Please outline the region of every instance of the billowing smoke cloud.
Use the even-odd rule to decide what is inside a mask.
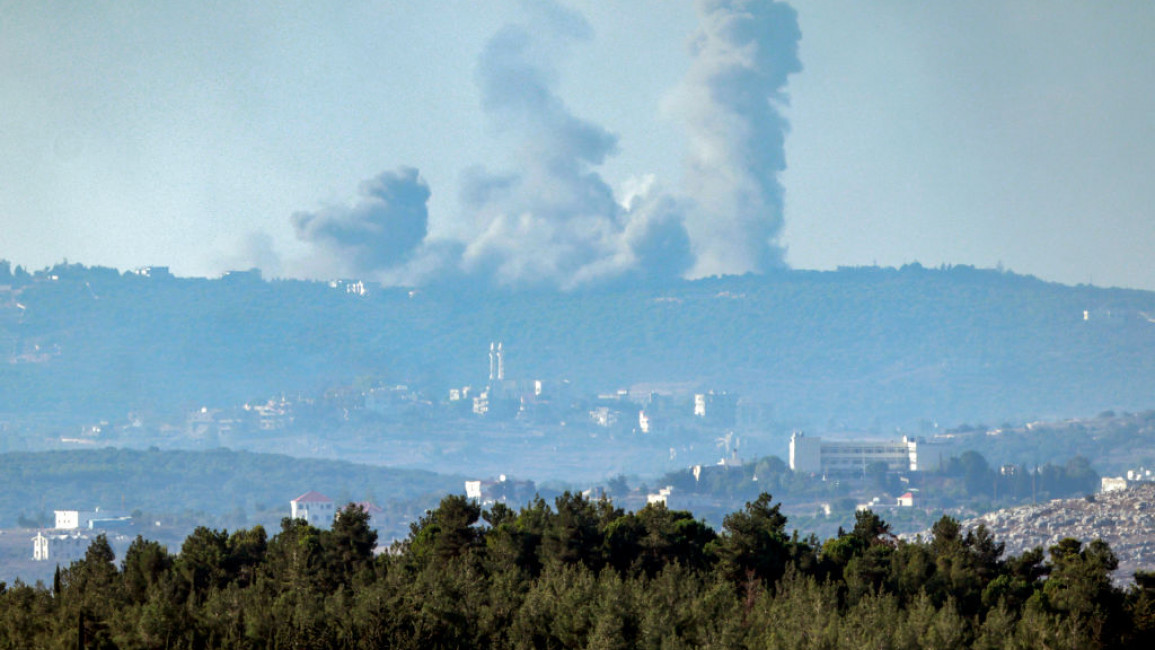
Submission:
[[[566,288],[603,281],[626,274],[677,277],[688,268],[688,248],[669,243],[686,239],[680,216],[667,204],[635,212],[619,204],[610,186],[593,169],[616,151],[618,138],[601,127],[574,116],[551,88],[552,71],[546,65],[559,40],[587,39],[590,29],[582,18],[553,6],[548,20],[531,28],[507,26],[488,42],[479,62],[478,75],[483,107],[499,131],[516,143],[519,167],[516,172],[494,174],[481,169],[471,169],[461,198],[474,222],[480,224],[478,236],[467,244],[462,263],[467,272],[485,274],[501,285],[554,284]],[[532,35],[546,30],[553,38],[548,49]],[[661,251],[681,257],[661,257]]]
[[[679,95],[678,105],[687,122],[690,144],[685,190],[697,205],[686,221],[697,259],[692,276],[756,272],[783,265],[783,251],[776,241],[783,224],[783,193],[777,175],[785,169],[784,140],[788,126],[777,107],[787,102],[783,89],[789,74],[802,70],[796,49],[801,35],[795,11],[787,4],[754,0],[698,0],[701,27],[692,45],[693,63]]]
[[[698,3],[703,25],[693,44],[694,61],[676,102],[685,119],[691,143],[684,194],[658,192],[652,178],[618,197],[596,169],[617,150],[617,137],[598,125],[575,116],[554,91],[552,59],[569,44],[589,38],[590,26],[577,14],[551,2],[526,4],[535,19],[530,26],[504,26],[487,44],[476,67],[482,107],[498,133],[513,145],[516,156],[515,170],[467,169],[460,196],[464,211],[454,231],[471,233],[460,240],[426,240],[428,188],[412,168],[382,175],[364,184],[361,200],[354,206],[293,215],[297,237],[312,244],[327,259],[318,267],[405,284],[472,278],[498,287],[555,286],[565,289],[622,280],[654,280],[766,270],[782,263],[782,251],[775,242],[782,226],[782,192],[776,175],[785,168],[783,141],[787,126],[776,106],[786,101],[781,91],[789,74],[800,69],[796,51],[800,35],[794,10],[784,4],[742,0],[705,0]]]
[[[297,212],[291,219],[296,235],[300,240],[315,244],[321,254],[327,256],[327,267],[335,269],[340,275],[371,277],[398,266],[408,260],[411,254],[426,237],[428,230],[427,202],[430,196],[429,188],[414,168],[402,168],[395,172],[386,172],[363,183],[360,189],[361,199],[352,206],[326,208],[316,212]]]

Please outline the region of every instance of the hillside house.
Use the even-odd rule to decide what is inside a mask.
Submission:
[[[369,501],[362,501],[354,504],[369,516],[368,524],[370,528],[378,528],[381,524],[385,510]]]
[[[99,509],[90,511],[84,510],[55,510],[55,529],[63,530],[90,529],[92,520],[100,517]]]
[[[46,533],[42,531],[32,538],[33,546],[33,561],[51,561],[65,565],[70,562],[84,558],[90,544],[96,536],[76,531],[65,533]],[[131,538],[126,535],[111,535],[106,538],[118,558],[123,556],[131,542]]]
[[[316,491],[309,491],[291,501],[291,518],[300,519],[317,528],[328,528],[332,523],[336,511],[334,503],[330,498]]]

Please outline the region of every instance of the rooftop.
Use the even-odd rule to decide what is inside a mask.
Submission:
[[[295,503],[330,503],[333,501],[321,493],[314,491],[309,491],[294,499],[291,501]]]

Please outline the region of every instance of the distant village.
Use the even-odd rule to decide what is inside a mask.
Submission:
[[[941,430],[935,422],[914,431],[842,431],[834,423],[821,433],[805,432],[776,418],[774,405],[742,396],[725,385],[653,383],[591,389],[561,377],[530,378],[518,371],[518,353],[531,354],[497,339],[477,349],[470,366],[453,369],[436,390],[415,388],[431,382],[388,381],[374,376],[353,377],[314,393],[280,393],[233,404],[186,404],[180,415],[132,412],[119,419],[92,421],[63,430],[52,423],[0,423],[2,451],[100,448],[231,449],[428,470],[460,477],[461,492],[487,507],[499,502],[519,506],[536,495],[572,489],[589,498],[607,497],[630,509],[659,504],[705,516],[732,511],[745,499],[763,489],[780,498],[795,523],[815,529],[838,526],[860,509],[879,511],[898,528],[916,530],[925,518],[946,513],[965,518],[1001,501],[1031,502],[1092,485],[1108,494],[1152,481],[1152,471],[1136,467],[1102,478],[1085,466],[1048,468],[1009,463],[994,454],[992,467],[957,458],[962,450],[1071,423],[1043,423]],[[94,534],[105,533],[115,549],[123,549],[146,522],[124,514],[93,510],[55,510],[55,521],[32,537],[32,559],[47,562],[74,560]],[[304,484],[297,498],[286,495],[290,516],[327,527],[342,504]],[[25,349],[11,339],[10,364],[36,363],[60,353],[52,347]],[[334,280],[329,290],[363,297],[377,288],[362,281]],[[9,290],[3,317],[20,320],[24,307]],[[221,281],[241,284],[261,281],[257,272],[234,272]],[[135,275],[161,280],[173,277],[163,266],[136,270]],[[1083,321],[1114,318],[1111,312],[1084,311]],[[357,503],[373,518],[379,515],[379,504]]]

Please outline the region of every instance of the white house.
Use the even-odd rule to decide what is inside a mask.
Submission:
[[[79,559],[83,557],[91,540],[88,535],[79,533],[57,534],[45,534],[39,531],[33,539],[33,560],[38,561],[53,561],[65,563]]]
[[[33,561],[51,561],[63,564],[82,559],[95,536],[77,531],[66,533],[50,533],[38,532],[33,539]],[[127,535],[110,535],[107,539],[114,553],[118,558],[123,556],[132,540]]]
[[[304,520],[310,525],[320,528],[328,528],[332,523],[335,513],[334,502],[323,494],[315,491],[309,491],[291,501],[291,518]]]
[[[93,511],[79,510],[55,510],[55,529],[62,530],[86,529],[91,528],[91,521],[99,517],[99,508]]]

